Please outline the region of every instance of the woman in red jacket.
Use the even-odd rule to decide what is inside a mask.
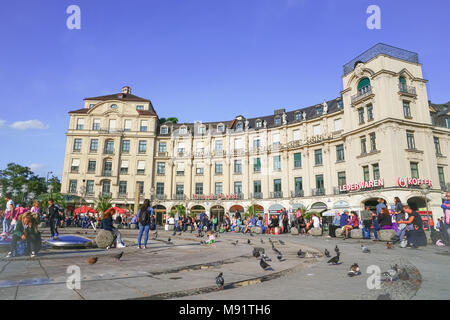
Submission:
[[[350,216],[348,220],[348,224],[347,225],[343,227],[343,232],[345,232],[344,240],[348,238],[348,233],[353,229],[358,229],[359,227],[359,222],[357,214],[355,211],[351,211]]]

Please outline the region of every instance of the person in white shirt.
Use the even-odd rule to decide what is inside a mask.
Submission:
[[[314,228],[320,228],[320,220],[314,212],[312,215],[312,220],[308,223],[307,228],[308,233],[311,233],[311,229]]]
[[[8,235],[11,227],[11,221],[14,214],[15,206],[13,201],[9,196],[5,196],[4,198],[6,202],[6,208],[4,213],[3,228],[3,233],[4,235]]]

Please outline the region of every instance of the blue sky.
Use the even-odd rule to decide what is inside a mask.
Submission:
[[[123,85],[131,86],[134,94],[151,100],[160,117],[176,116],[183,122],[229,120],[240,114],[249,117],[272,114],[274,109],[306,107],[338,96],[342,88],[343,64],[379,42],[418,52],[428,84],[429,99],[436,103],[450,101],[447,78],[450,67],[450,48],[448,15],[450,4],[447,0],[412,1],[314,0],[58,0],[32,1],[15,0],[3,3],[0,13],[0,36],[2,43],[0,54],[0,137],[2,144],[0,162],[2,170],[10,161],[29,166],[37,173],[44,176],[49,171],[62,175],[69,111],[82,107],[83,98],[119,92]],[[368,5],[378,5],[381,9],[381,30],[369,30],[366,25]],[[81,30],[68,30],[66,8],[77,4],[81,10]]]

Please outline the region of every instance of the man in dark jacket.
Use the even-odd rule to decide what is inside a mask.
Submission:
[[[57,229],[60,218],[59,209],[54,203],[53,199],[49,199],[48,202],[48,218],[50,226],[51,231],[51,235],[53,239],[57,239],[58,235],[59,235]]]

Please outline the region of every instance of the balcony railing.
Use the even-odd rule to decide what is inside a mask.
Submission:
[[[110,192],[102,192],[101,191],[100,196],[104,197],[108,197],[111,198],[112,197],[112,193]]]
[[[183,194],[174,194],[173,196],[173,200],[185,200],[186,198],[187,197]]]
[[[255,199],[263,199],[263,193],[261,192],[254,192],[256,193],[252,193],[252,198]]]
[[[114,154],[114,150],[112,149],[105,149],[104,152],[104,154],[109,154],[110,155]]]
[[[412,86],[409,86],[403,83],[399,83],[399,91],[402,93],[406,93],[412,95],[416,95],[416,88]]]
[[[108,177],[112,176],[112,171],[110,170],[103,170],[102,175],[103,176]]]
[[[349,193],[347,192],[349,191],[342,191],[341,192],[340,187],[334,187],[333,190],[334,195],[345,194]]]
[[[280,190],[279,192],[271,192],[270,194],[270,198],[283,198],[283,194]]]
[[[119,192],[118,194],[118,198],[123,198],[121,199],[125,198],[126,199],[128,195],[126,192]]]
[[[157,155],[159,157],[167,157],[168,156],[168,152],[158,152]]]
[[[176,174],[178,176],[184,176],[184,171],[177,171]]]
[[[302,190],[295,190],[297,191],[292,191],[291,193],[291,197],[296,198],[300,197],[304,197],[304,191]]]
[[[321,196],[325,195],[325,189],[321,188],[323,189],[312,189],[312,195],[315,196]]]
[[[357,94],[351,97],[351,100],[352,104],[357,102],[371,95],[372,93],[372,88],[370,85],[359,90]]]
[[[156,194],[156,199],[161,200],[166,200],[166,198],[167,198],[165,194]]]

